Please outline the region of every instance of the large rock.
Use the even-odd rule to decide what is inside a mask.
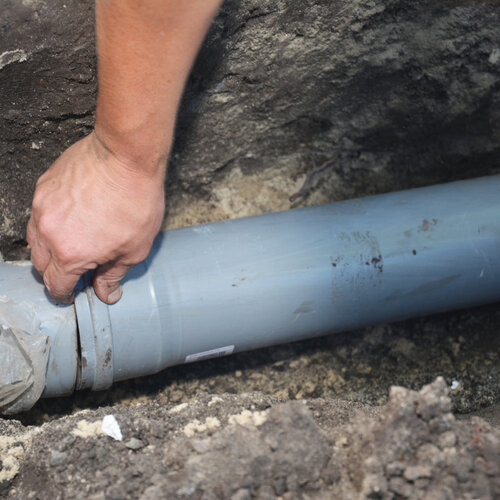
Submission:
[[[500,10],[494,2],[445,2],[398,0],[364,0],[325,2],[321,0],[227,0],[214,23],[189,81],[180,114],[167,191],[168,227],[325,202],[355,196],[499,172],[500,130]],[[7,257],[24,256],[24,231],[35,181],[64,148],[92,129],[96,85],[92,1],[4,0],[0,18],[0,249]]]

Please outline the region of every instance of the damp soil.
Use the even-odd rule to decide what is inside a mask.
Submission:
[[[373,405],[382,405],[387,402],[390,386],[397,385],[417,390],[441,375],[449,385],[453,411],[457,414],[473,414],[500,402],[500,336],[498,330],[500,311],[498,305],[488,306],[354,331],[243,353],[220,359],[173,367],[152,376],[117,383],[111,389],[101,392],[82,391],[70,397],[40,401],[31,411],[17,417],[25,424],[39,425],[79,410],[104,406],[128,406],[150,400],[167,403],[184,403],[194,400],[199,393],[220,394],[237,394],[254,391],[282,400],[333,398]],[[490,420],[496,426],[493,414]]]

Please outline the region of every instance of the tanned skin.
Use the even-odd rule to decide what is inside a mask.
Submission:
[[[181,94],[194,59],[222,0],[96,0],[96,17],[98,61],[98,96],[95,128],[92,133],[66,150],[40,178],[34,194],[32,212],[26,232],[33,264],[40,273],[48,290],[56,301],[72,303],[74,286],[86,270],[94,269],[94,288],[99,298],[107,303],[116,303],[121,297],[121,281],[131,267],[145,259],[161,226],[164,213],[164,178]]]

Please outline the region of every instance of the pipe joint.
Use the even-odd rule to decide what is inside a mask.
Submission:
[[[92,286],[87,286],[75,297],[75,306],[79,313],[77,317],[80,345],[80,356],[76,387],[78,390],[89,388],[95,391],[109,388],[113,382],[113,351],[112,332],[108,306],[97,297]]]

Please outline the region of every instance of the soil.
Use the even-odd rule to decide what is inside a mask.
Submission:
[[[18,424],[1,423],[4,457],[11,468],[21,467],[21,477],[3,486],[8,489],[5,498],[88,498],[92,499],[131,498],[151,499],[162,498],[236,499],[367,498],[497,498],[500,493],[500,431],[476,416],[467,422],[455,420],[444,379],[439,378],[419,392],[393,386],[388,404],[381,408],[323,398],[283,402],[260,393],[225,394],[220,396],[201,393],[190,403],[173,404],[154,401],[139,403],[131,407],[103,407],[95,411],[84,410],[38,427],[23,427]],[[117,440],[103,432],[102,421],[108,415],[114,416],[120,428],[122,440]]]
[[[103,393],[81,392],[70,397],[39,402],[31,412],[0,422],[0,495],[9,498],[287,498],[500,498],[500,309],[499,304],[365,329],[169,369],[152,377],[119,383]],[[230,0],[225,2],[204,44],[185,92],[167,184],[165,228],[272,211],[500,172],[500,9],[497,1],[340,0],[332,3],[319,0]],[[65,147],[92,130],[96,85],[92,1],[3,0],[0,21],[0,253],[11,259],[28,257],[24,233],[35,181]],[[101,434],[100,423],[106,414],[115,414],[124,436],[121,442]]]

